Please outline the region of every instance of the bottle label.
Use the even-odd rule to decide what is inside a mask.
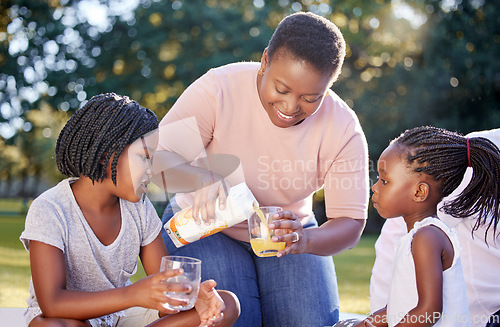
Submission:
[[[195,222],[192,215],[192,206],[185,208],[174,215],[164,226],[164,228],[177,248],[221,231],[236,224],[248,219],[253,212],[253,205],[257,203],[253,195],[245,183],[241,183],[231,188],[227,198],[225,210],[220,210],[216,204],[215,209],[215,221],[209,225],[202,223],[198,226]]]

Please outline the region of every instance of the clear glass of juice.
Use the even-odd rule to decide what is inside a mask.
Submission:
[[[275,242],[271,240],[273,235],[278,234],[279,230],[271,230],[267,227],[273,220],[273,215],[283,209],[281,207],[273,206],[263,206],[261,207],[255,208],[255,211],[248,220],[249,235],[251,247],[256,255],[260,257],[265,257],[276,256],[277,253],[285,248],[286,244],[285,242]]]

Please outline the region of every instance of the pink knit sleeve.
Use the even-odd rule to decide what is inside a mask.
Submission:
[[[356,219],[367,219],[369,191],[368,164],[368,149],[366,140],[358,121],[355,118],[347,127],[342,136],[338,136],[338,141],[341,142],[340,150],[327,173],[325,180],[325,199],[326,213],[328,218],[344,217],[348,217]]]

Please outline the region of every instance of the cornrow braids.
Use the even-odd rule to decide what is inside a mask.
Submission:
[[[441,184],[441,196],[444,197],[448,195],[459,186],[470,160],[470,165],[473,169],[472,179],[465,189],[453,200],[446,202],[441,210],[446,213],[458,218],[466,218],[474,215],[478,216],[473,231],[477,230],[482,225],[488,224],[485,237],[489,229],[493,226],[493,231],[496,235],[500,212],[499,204],[500,170],[500,152],[496,145],[486,138],[479,137],[467,138],[457,133],[440,128],[429,126],[424,126],[407,130],[393,141],[409,148],[407,160],[416,172],[421,172],[431,176]],[[492,219],[487,219],[490,214]]]
[[[106,168],[113,154],[113,160],[111,164],[112,180],[116,186],[116,168],[119,157],[126,146],[132,143],[140,137],[158,128],[158,120],[155,114],[150,110],[141,106],[135,101],[126,96],[118,95],[114,93],[107,93],[94,96],[70,118],[62,130],[57,140],[56,147],[56,163],[60,172],[69,177],[75,177],[86,176],[94,182],[103,180],[108,177],[106,173]]]

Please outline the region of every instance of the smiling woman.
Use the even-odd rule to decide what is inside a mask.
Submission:
[[[276,56],[271,65],[268,54],[267,48],[263,53],[262,61],[257,80],[257,86],[262,104],[272,122],[278,127],[285,128],[298,124],[308,117],[314,114],[322,104],[322,100],[331,84],[332,77],[323,73],[310,64],[301,62],[292,57],[286,56],[285,50],[281,50]]]
[[[201,156],[224,154],[239,158],[241,165],[225,179],[213,172],[186,164],[175,167],[180,171],[192,171],[199,179],[198,185],[211,185],[191,193],[177,194],[166,209],[162,219],[165,224],[177,210],[190,206],[207,222],[214,216],[215,205],[224,206],[228,187],[245,182],[261,206],[278,206],[284,209],[278,213],[280,220],[269,225],[269,229],[287,229],[287,234],[275,235],[272,240],[288,244],[275,257],[259,258],[251,250],[246,222],[177,249],[165,233],[164,240],[170,253],[197,257],[205,263],[201,279],[216,276],[220,286],[236,293],[241,302],[242,312],[236,326],[321,326],[334,324],[338,319],[338,296],[334,266],[330,256],[353,246],[358,242],[366,220],[368,197],[368,168],[367,147],[363,132],[355,113],[330,88],[339,75],[345,53],[345,42],[338,28],[329,20],[311,13],[299,12],[286,17],[280,22],[259,62],[239,62],[211,69],[188,87],[160,123],[160,127],[180,126],[174,138],[160,128],[159,152],[164,151],[179,156],[188,163]],[[312,211],[312,195],[324,186],[328,222],[319,226]],[[359,181],[358,187],[346,187],[344,181]],[[195,120],[196,128],[186,123]]]

